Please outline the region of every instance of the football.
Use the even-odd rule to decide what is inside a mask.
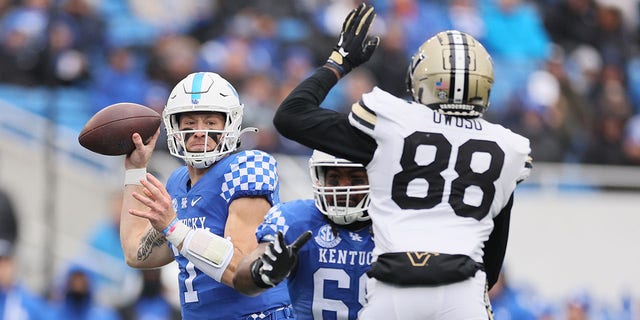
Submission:
[[[131,137],[133,133],[138,132],[145,143],[153,136],[159,127],[161,122],[161,117],[159,113],[148,107],[134,103],[124,102],[114,104],[104,108],[91,117],[84,126],[78,137],[79,143],[85,148],[96,153],[109,156],[124,155],[131,153],[135,148]]]

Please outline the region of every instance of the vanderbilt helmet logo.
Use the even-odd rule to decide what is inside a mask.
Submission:
[[[412,266],[417,267],[422,267],[426,266],[429,259],[433,256],[438,256],[439,254],[440,253],[422,252],[406,252],[407,255],[410,261]]]

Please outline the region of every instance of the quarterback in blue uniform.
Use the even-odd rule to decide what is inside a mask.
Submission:
[[[132,136],[137,149],[125,158],[125,193],[120,234],[127,264],[137,268],[156,268],[175,260],[179,266],[179,281],[182,319],[288,319],[294,316],[285,284],[260,297],[249,297],[234,290],[232,280],[238,264],[246,253],[256,249],[255,231],[271,206],[279,202],[279,186],[276,160],[269,154],[256,150],[236,151],[241,133],[254,128],[241,129],[243,107],[234,88],[218,74],[208,72],[191,74],[174,87],[163,113],[163,119],[167,133],[169,150],[172,155],[184,160],[186,165],[175,170],[167,181],[166,187],[145,169],[150,158],[158,134],[145,146],[137,133]]]
[[[359,311],[364,303],[366,274],[372,261],[373,242],[367,212],[369,201],[368,177],[362,166],[315,150],[309,162],[314,195],[314,199],[298,200],[278,204],[271,209],[256,232],[260,247],[244,259],[234,281],[237,289],[247,294],[255,294],[276,284],[288,275],[288,286],[297,319],[356,319]],[[291,243],[286,250],[281,250],[285,243]]]

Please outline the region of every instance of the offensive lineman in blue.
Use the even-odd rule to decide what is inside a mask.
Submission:
[[[120,234],[127,265],[138,268],[156,268],[167,264],[175,259],[179,266],[179,283],[182,319],[293,319],[293,312],[287,290],[284,284],[259,297],[246,297],[233,289],[232,279],[243,256],[257,247],[255,231],[269,208],[279,202],[279,186],[276,161],[270,154],[257,150],[236,151],[241,134],[254,128],[241,129],[243,105],[239,101],[237,91],[224,79],[213,72],[192,73],[177,84],[171,93],[163,113],[170,154],[186,161],[186,165],[176,169],[167,181],[166,187],[154,176],[145,172],[154,148],[158,133],[145,145],[138,134],[131,136],[137,149],[125,159],[125,187]]]
[[[364,303],[366,274],[372,261],[373,242],[370,228],[371,224],[367,211],[369,203],[369,188],[367,175],[363,166],[315,150],[309,161],[314,200],[297,200],[276,205],[271,209],[258,229],[256,235],[261,245],[241,262],[234,281],[236,289],[246,294],[255,295],[277,284],[287,276],[289,290],[297,319],[356,319]]]

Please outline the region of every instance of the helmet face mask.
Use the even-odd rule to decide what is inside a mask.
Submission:
[[[333,222],[340,225],[345,225],[353,223],[357,221],[365,221],[370,220],[367,211],[370,203],[369,192],[369,184],[341,186],[328,186],[325,179],[327,171],[331,168],[352,168],[365,169],[362,165],[338,158],[319,151],[315,150],[309,161],[309,165],[315,204],[317,208]]]
[[[490,56],[484,47],[479,42],[469,35],[460,31],[451,30],[441,32],[424,42],[413,56],[407,72],[407,88],[414,101],[425,105],[443,114],[457,116],[477,117],[482,115],[489,106],[489,97],[493,82],[493,63]]]
[[[167,134],[167,141],[169,150],[172,155],[182,159],[189,165],[199,169],[208,167],[217,161],[238,148],[243,114],[243,106],[239,101],[238,94],[231,84],[217,74],[209,72],[192,73],[178,83],[172,91],[163,112],[163,120]],[[179,129],[179,117],[187,113],[202,113],[211,112],[219,113],[224,118],[224,127],[220,130],[207,130],[192,128]],[[213,139],[206,139],[204,152],[189,152],[186,145],[187,139],[195,133],[204,133]],[[209,143],[212,141],[218,144],[211,150]]]

